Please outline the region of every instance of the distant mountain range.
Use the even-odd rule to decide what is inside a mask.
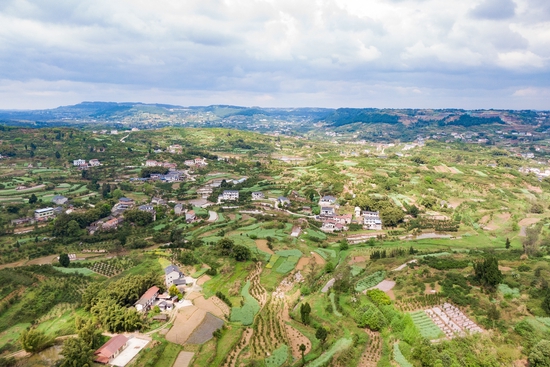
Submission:
[[[223,105],[201,106],[182,106],[162,104],[148,104],[136,102],[83,102],[79,104],[43,110],[0,110],[0,124],[16,126],[35,127],[76,126],[93,129],[102,127],[123,129],[135,127],[148,129],[169,126],[212,127],[222,127],[265,132],[277,132],[291,134],[299,134],[309,132],[320,127],[334,131],[360,131],[370,126],[391,126],[397,131],[412,133],[430,128],[437,128],[454,126],[468,128],[483,125],[491,125],[505,127],[517,127],[541,132],[550,128],[550,115],[548,111],[514,110],[402,109],[348,108],[331,109],[327,108],[269,108]]]

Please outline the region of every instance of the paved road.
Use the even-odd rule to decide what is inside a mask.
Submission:
[[[209,217],[207,221],[210,222],[214,222],[218,220],[218,215],[217,213],[213,211],[209,211]]]

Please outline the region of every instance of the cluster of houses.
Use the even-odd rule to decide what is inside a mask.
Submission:
[[[184,163],[186,166],[191,167],[204,167],[208,165],[207,161],[206,163],[206,158],[198,157],[197,158],[189,160],[185,160]]]
[[[147,160],[145,164],[146,167],[162,167],[172,169],[176,169],[177,165],[176,163],[162,162],[161,162],[154,160]]]
[[[174,305],[178,300],[178,296],[171,296],[166,292],[161,294],[160,290],[157,286],[153,286],[146,291],[134,305],[137,311],[145,313],[157,305],[161,311],[168,311],[173,309]],[[164,269],[166,289],[169,289],[174,284],[177,288],[187,285],[187,281],[184,275],[176,265],[170,265]]]
[[[324,196],[319,200],[320,210],[320,215],[316,217],[322,222],[321,231],[328,232],[343,231],[348,230],[348,225],[352,223],[353,218],[352,214],[348,214],[338,215],[336,211],[339,207],[334,196]],[[364,229],[371,230],[382,230],[382,223],[379,212],[369,211],[362,211],[359,207],[355,207],[355,220],[358,224],[362,224]]]
[[[77,167],[81,170],[86,170],[91,167],[96,167],[101,165],[100,161],[97,159],[91,159],[87,164],[86,160],[80,159],[76,159],[78,160],[73,160],[73,166]]]

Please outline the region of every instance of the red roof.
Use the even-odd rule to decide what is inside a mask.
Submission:
[[[146,291],[135,304],[140,304],[145,303],[152,298],[158,293],[160,289],[156,286],[153,286]]]
[[[94,353],[97,357],[95,359],[96,362],[103,363],[105,364],[110,362],[110,360],[114,354],[115,354],[127,343],[128,339],[125,335],[117,335],[112,338]]]

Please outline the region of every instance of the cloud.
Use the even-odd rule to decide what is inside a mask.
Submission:
[[[442,4],[439,0],[365,0],[361,1],[325,0],[254,0],[189,0],[184,2],[172,0],[147,1],[143,0],[5,0],[0,4],[0,79],[13,88],[14,97],[0,95],[0,107],[65,104],[86,99],[138,100],[184,104],[202,102],[208,104],[235,101],[247,105],[246,98],[264,105],[334,105],[351,101],[384,105],[424,103],[462,102],[464,106],[484,101],[490,108],[512,97],[513,91],[530,87],[540,88],[550,71],[550,7],[547,0],[466,0]],[[524,106],[528,107],[529,100],[523,99]],[[399,101],[391,99],[397,92]]]
[[[478,5],[471,11],[471,15],[476,18],[483,19],[499,20],[514,17],[515,13],[516,5],[513,0],[483,0],[483,2]]]

